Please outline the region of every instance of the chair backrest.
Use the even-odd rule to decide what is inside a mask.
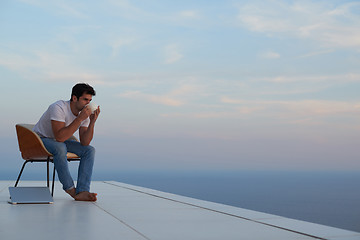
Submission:
[[[45,159],[53,155],[47,151],[40,137],[31,129],[35,126],[32,124],[16,124],[16,129],[19,147],[23,159],[27,160],[32,159]]]
[[[21,153],[24,160],[35,159],[46,159],[50,156],[52,156],[52,154],[48,152],[39,136],[32,130],[35,125],[33,124],[16,124],[16,129],[19,147]],[[73,136],[69,139],[79,141]]]

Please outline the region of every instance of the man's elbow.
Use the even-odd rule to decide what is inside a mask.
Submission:
[[[88,138],[90,137],[80,135],[80,141],[81,145],[86,146],[90,145],[90,144],[92,140],[92,138]]]
[[[55,137],[55,140],[58,142],[64,142],[67,140],[60,137]]]
[[[67,140],[63,135],[58,132],[54,132],[54,136],[56,141],[59,142],[65,142]]]
[[[90,145],[90,142],[80,141],[80,143],[82,146],[86,146]]]

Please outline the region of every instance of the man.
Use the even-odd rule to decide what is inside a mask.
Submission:
[[[70,196],[79,201],[97,201],[97,193],[90,193],[90,185],[95,153],[95,149],[89,145],[93,138],[95,123],[100,113],[99,106],[93,113],[88,105],[92,100],[92,96],[95,96],[95,91],[89,84],[79,83],[72,88],[71,99],[67,101],[60,100],[50,105],[46,112],[42,116],[33,129],[41,138],[46,148],[53,156],[55,168],[58,174],[59,179],[63,186],[63,188]],[[81,158],[78,170],[78,176],[76,188],[70,173],[66,155],[68,151],[76,154]],[[80,142],[68,139],[79,129],[79,134]]]

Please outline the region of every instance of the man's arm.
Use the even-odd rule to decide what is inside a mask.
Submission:
[[[80,127],[79,132],[80,139],[80,143],[85,146],[89,145],[93,138],[95,123],[100,113],[100,109],[98,106],[98,109],[94,111],[94,113],[90,115],[90,122],[88,127]]]
[[[77,117],[69,126],[65,127],[65,122],[61,122],[53,120],[51,120],[52,129],[55,137],[56,141],[61,142],[63,142],[70,138],[80,126],[81,122]]]
[[[84,146],[85,146],[89,145],[92,140],[94,132],[94,125],[90,123],[88,127],[80,127],[79,132],[80,139],[80,143]]]
[[[56,141],[61,142],[63,142],[69,139],[77,130],[81,124],[81,122],[91,115],[91,110],[86,107],[83,111],[81,111],[79,115],[74,120],[71,124],[66,127],[65,126],[65,122],[63,122],[52,120],[51,121],[52,128]]]

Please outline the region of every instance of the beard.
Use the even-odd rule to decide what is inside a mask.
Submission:
[[[83,108],[87,105],[83,105],[78,102],[77,102],[75,106],[76,108],[79,112],[83,110]]]

